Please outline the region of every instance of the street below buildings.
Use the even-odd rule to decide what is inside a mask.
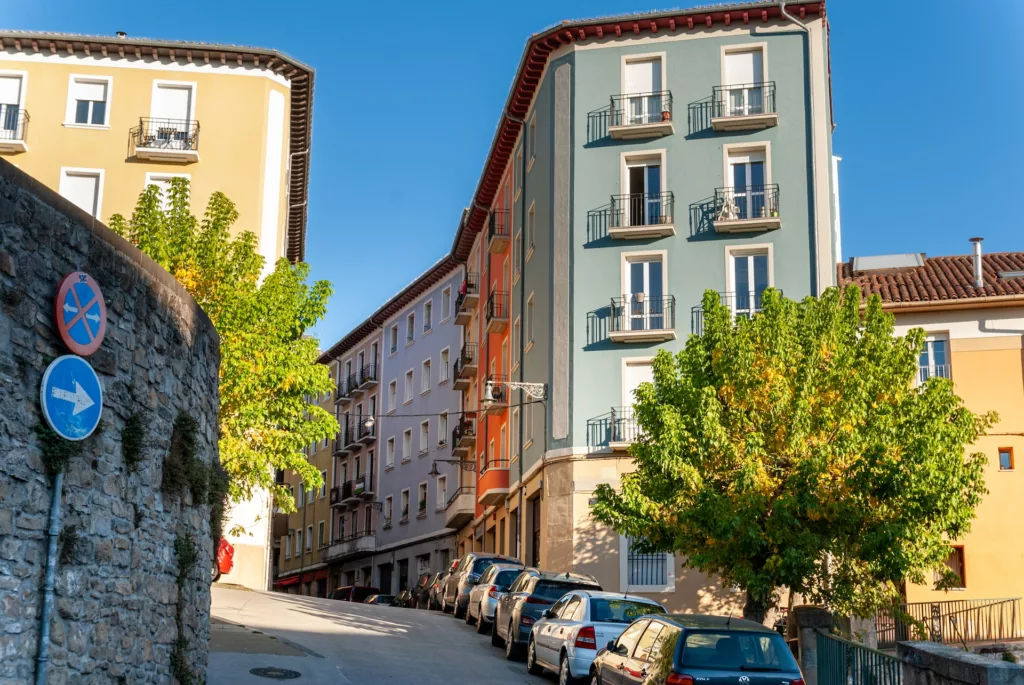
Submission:
[[[451,685],[485,683],[492,685],[541,684],[555,682],[555,677],[537,678],[527,675],[524,662],[506,662],[503,651],[492,647],[488,636],[477,635],[474,628],[442,612],[359,604],[303,596],[245,591],[214,585],[212,589],[210,661],[207,682],[211,685],[257,685],[271,680],[249,673],[256,668],[286,669],[302,674],[292,682],[321,685],[396,683],[424,685]]]

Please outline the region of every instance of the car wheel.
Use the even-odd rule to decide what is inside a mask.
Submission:
[[[441,603],[441,611],[444,613],[450,613],[447,605],[446,598],[442,598]]]
[[[219,566],[215,560],[212,565],[212,582],[216,582],[220,579],[221,574]]]
[[[563,652],[560,659],[558,677],[559,675],[559,685],[577,685],[581,682],[579,678],[573,677],[570,670],[567,655]]]
[[[459,609],[458,604],[456,599],[456,603],[453,608],[453,615],[456,619],[463,618],[467,614],[467,609]]]
[[[476,632],[482,635],[488,632],[489,627],[488,623],[481,612],[477,619],[477,628]]]
[[[502,641],[498,632],[497,625],[497,621],[495,620],[491,623],[491,642],[492,646],[497,647],[502,647]],[[495,619],[498,618],[495,615]]]
[[[468,606],[465,613],[465,623],[468,625],[474,625],[475,621],[473,618]]]
[[[590,685],[602,685],[602,682],[600,678],[596,669],[592,669],[591,674]]]
[[[527,654],[527,660],[526,664],[528,673],[537,676],[542,675],[544,670],[536,661],[536,652],[535,642],[532,636],[531,637],[528,645]]]
[[[519,645],[516,643],[514,629],[514,624],[510,621],[506,640],[505,638],[505,656],[508,661],[517,661],[519,658]]]

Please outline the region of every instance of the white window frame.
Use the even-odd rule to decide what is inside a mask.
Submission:
[[[325,536],[326,530],[325,520],[320,520],[317,525],[318,537],[317,536],[318,544],[318,549],[326,546],[326,540]]]
[[[536,114],[532,114],[530,118],[527,133],[527,140],[526,142],[529,155],[529,160],[526,172],[529,174],[533,167],[536,157],[536,132],[537,128],[536,123]]]
[[[328,482],[326,469],[320,471],[322,478],[322,483],[319,496],[320,499],[324,499],[326,496],[327,482]]]
[[[532,446],[534,439],[533,433],[535,420],[534,421],[535,407],[533,403],[524,405],[523,419],[524,425],[524,440],[523,451]]]
[[[517,316],[514,320],[512,338],[512,348],[511,352],[512,358],[511,370],[514,371],[520,367],[520,339],[522,335],[522,324],[521,317]]]
[[[524,329],[522,332],[525,336],[525,343],[524,352],[528,353],[532,349],[534,341],[535,317],[535,293],[531,292],[527,299]]]
[[[526,263],[530,260],[535,251],[536,233],[536,201],[531,203],[527,213],[527,221],[525,235],[527,253],[525,259]]]
[[[522,194],[522,187],[520,170],[523,164],[523,146],[521,140],[517,146],[515,161],[512,169],[514,190],[513,195],[513,202],[517,202]]]
[[[664,297],[668,295],[668,275],[667,250],[650,250],[646,251],[621,252],[620,269],[621,278],[620,285],[622,295],[628,297],[630,286],[630,265],[635,262],[647,262],[660,261],[662,265],[662,292]]]
[[[12,77],[20,79],[19,96],[19,101],[15,106],[20,110],[25,110],[25,105],[28,77],[28,71],[12,70],[0,70],[0,76]]]
[[[446,322],[452,317],[452,301],[451,294],[452,290],[451,286],[447,286],[442,290],[441,307],[441,324]]]
[[[519,408],[517,407],[512,409],[511,415],[509,436],[510,446],[509,451],[510,457],[510,461],[519,458],[519,429],[520,415]]]
[[[498,448],[498,463],[502,465],[501,468],[508,468],[508,458],[507,454],[508,444],[507,445],[508,429],[507,424],[502,423],[500,430],[500,434]]]
[[[397,353],[398,349],[399,331],[399,327],[397,323],[392,325],[390,331],[391,335],[391,339],[389,342],[389,356],[394,357]]]
[[[294,555],[301,556],[303,547],[302,545],[303,531],[302,529],[297,529],[295,537],[295,544]]]
[[[285,535],[286,540],[284,544],[285,546],[285,560],[290,559],[292,554],[292,546],[293,536],[290,532]]]
[[[451,360],[450,347],[444,347],[439,354],[439,379],[438,384],[444,384],[450,379],[451,369]]]
[[[189,89],[190,93],[189,111],[187,121],[193,122],[196,120],[195,113],[197,94],[197,82],[188,81],[166,80],[159,80],[155,79],[152,84],[152,88],[150,110],[150,118],[163,118],[161,117],[156,117],[153,110],[159,87],[163,86],[172,88]]]
[[[763,155],[765,167],[765,186],[769,186],[773,183],[772,178],[772,157],[770,141],[751,141],[742,143],[723,144],[723,187],[732,187],[732,177],[730,173],[730,156],[738,156],[751,153]]]
[[[386,442],[386,451],[385,456],[386,458],[385,469],[390,469],[394,467],[395,459],[395,436],[390,436]]]
[[[427,299],[423,305],[423,312],[422,331],[424,335],[428,333],[432,330],[433,320],[433,303],[432,299]]]
[[[169,186],[169,182],[175,178],[183,178],[191,182],[191,174],[185,173],[161,172],[146,172],[145,179],[145,186],[156,185],[155,181],[167,181]],[[170,207],[170,197],[162,197],[162,202],[161,209],[166,212]]]
[[[421,363],[421,384],[420,395],[428,394],[431,389],[432,361],[429,357]]]
[[[79,74],[71,73],[69,77],[66,101],[66,111],[63,126],[71,128],[78,128],[98,130],[109,130],[112,104],[113,77],[91,74]],[[75,123],[76,101],[73,97],[74,85],[77,81],[97,83],[102,81],[106,86],[105,115],[103,124]]]
[[[405,510],[405,513],[400,515],[400,519],[408,520],[409,514],[411,511],[411,503],[410,488],[404,488],[401,492],[400,507]]]
[[[417,516],[421,513],[426,514],[429,495],[429,489],[427,481],[421,481],[418,485],[418,499],[421,495],[424,503],[423,509],[419,509],[419,498],[417,501]]]
[[[929,378],[935,376],[947,378],[952,378],[952,372],[951,354],[950,343],[949,331],[932,331],[926,333],[925,343],[929,358],[929,363],[928,367],[929,373]],[[938,365],[934,363],[933,344],[938,341],[946,342],[946,350],[945,350],[947,361],[945,365],[949,369],[945,377],[933,372]],[[915,378],[917,386],[921,384],[921,374],[920,355],[918,355],[918,370]]]
[[[404,377],[405,381],[404,387],[403,404],[411,403],[415,395],[414,390],[414,383],[415,379],[414,374],[414,369],[408,369]]]
[[[666,92],[667,76],[667,54],[665,51],[657,52],[624,55],[621,57],[620,72],[620,88],[619,92],[623,95],[630,95],[626,89],[626,76],[627,64],[631,63],[655,61],[660,61],[661,65],[661,90]]]
[[[770,82],[768,63],[768,46],[767,42],[755,42],[753,43],[731,44],[722,46],[720,54],[720,74],[719,85],[726,86],[726,60],[728,55],[732,54],[750,52],[761,52],[762,58],[762,83],[766,84]]]
[[[419,448],[418,452],[421,457],[428,453],[430,448],[429,439],[429,420],[424,420],[420,422],[419,441]]]
[[[620,194],[625,195],[631,192],[629,185],[629,169],[634,166],[641,165],[647,165],[651,162],[657,161],[660,171],[662,193],[669,189],[667,159],[667,150],[663,148],[646,150],[620,153]]]
[[[64,184],[64,180],[67,175],[91,175],[98,176],[96,210],[94,217],[101,220],[102,214],[102,206],[104,190],[105,169],[77,167],[61,167],[60,172],[60,181],[58,190],[58,194],[67,199],[63,194],[62,189]]]
[[[298,489],[298,498],[296,502],[296,508],[299,508],[305,505],[305,499],[306,489],[302,483],[300,483]]]
[[[438,445],[439,447],[447,444],[447,438],[449,423],[449,411],[441,411],[438,416]]]
[[[388,408],[387,413],[391,414],[396,411],[398,402],[397,395],[397,379],[394,379],[389,382],[388,391]]]
[[[620,592],[643,593],[672,593],[676,592],[675,571],[676,559],[674,554],[666,553],[666,585],[629,585],[629,541],[627,537],[619,535],[619,552]]]
[[[405,463],[410,461],[412,456],[412,432],[411,428],[408,428],[403,431],[403,452],[401,461]]]
[[[415,312],[410,312],[406,317],[406,323],[407,333],[406,344],[407,346],[413,344],[415,340]]]
[[[447,506],[447,475],[441,475],[437,477],[436,484],[436,509],[441,510]]]
[[[384,500],[384,511],[385,515],[384,517],[385,521],[383,522],[387,525],[392,525],[393,509],[393,495],[387,495]]]
[[[735,293],[734,257],[745,256],[753,256],[766,254],[768,259],[768,287],[774,287],[774,249],[772,243],[758,243],[757,244],[726,246],[724,250],[725,256],[725,292]],[[730,310],[734,312],[734,305],[730,305]]]

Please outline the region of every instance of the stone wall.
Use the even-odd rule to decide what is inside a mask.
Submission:
[[[965,651],[958,647],[929,642],[900,642],[898,646],[898,654],[903,663],[903,685],[1024,685],[1024,666]]]
[[[200,459],[208,464],[217,460],[218,338],[212,324],[183,288],[159,266],[101,224],[7,162],[0,159],[0,685],[32,683],[38,646],[52,483],[42,462],[42,442],[35,429],[44,422],[38,402],[41,377],[50,360],[66,353],[53,324],[53,302],[59,280],[74,269],[89,272],[101,285],[108,308],[108,330],[101,348],[89,358],[104,386],[102,423],[65,468],[61,527],[77,530],[80,539],[58,563],[48,683],[173,683],[171,656],[178,633],[175,617],[179,598],[175,539],[190,533],[199,554],[181,590],[185,661],[199,683],[205,679],[209,630],[211,543],[209,506],[192,506],[190,493],[180,500],[161,492],[162,471],[174,421],[181,411],[196,419]],[[143,460],[130,472],[122,455],[122,431],[127,418],[137,411],[144,417]]]

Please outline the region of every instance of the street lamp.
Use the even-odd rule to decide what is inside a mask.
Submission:
[[[463,469],[467,471],[476,471],[476,462],[471,460],[447,459],[435,459],[432,463],[432,468],[427,474],[433,478],[437,478],[441,474],[437,467],[437,462],[457,464]]]

